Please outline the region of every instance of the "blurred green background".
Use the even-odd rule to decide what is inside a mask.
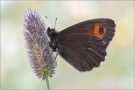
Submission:
[[[1,3],[1,89],[31,89],[31,90],[36,89],[46,89],[46,82],[41,80],[36,77],[31,68],[28,59],[25,45],[26,45],[23,34],[24,26],[23,28],[24,19],[24,15],[26,11],[30,8],[37,11],[48,27],[52,27],[48,20],[44,16],[48,16],[49,20],[51,21],[53,25],[56,17],[58,18],[56,28],[58,31],[85,20],[97,18],[110,18],[114,20],[116,24],[116,32],[114,38],[107,49],[108,55],[107,53],[106,59],[98,68],[94,68],[91,72],[80,72],[75,69],[59,56],[57,58],[58,65],[56,69],[57,71],[53,78],[49,79],[51,89],[134,89],[134,1],[6,1],[2,0]]]

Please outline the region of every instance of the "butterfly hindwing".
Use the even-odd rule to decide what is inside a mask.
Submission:
[[[67,36],[70,37],[70,38],[67,39],[63,37],[64,39],[64,41],[62,41],[61,40],[60,47],[59,49],[58,47],[59,53],[63,58],[77,69],[80,71],[86,71],[90,70],[94,67],[98,67],[100,64],[100,62],[104,60],[106,55],[106,45],[99,39],[95,37],[88,34],[79,34],[77,35],[71,34]],[[71,37],[72,39],[70,39]]]

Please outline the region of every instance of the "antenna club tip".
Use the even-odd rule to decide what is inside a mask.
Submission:
[[[49,18],[47,16],[44,17]]]

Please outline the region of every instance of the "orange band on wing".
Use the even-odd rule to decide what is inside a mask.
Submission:
[[[94,30],[88,32],[86,33],[91,34],[101,39],[105,36],[106,32],[106,30],[105,26],[101,23],[97,23],[96,25],[95,23]],[[103,29],[103,33],[101,34],[99,30],[100,30],[101,26]]]

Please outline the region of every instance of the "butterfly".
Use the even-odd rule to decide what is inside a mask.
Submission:
[[[113,38],[115,33],[115,23],[112,19],[104,18],[96,18],[98,19],[93,19],[81,22],[65,29],[59,32],[56,31],[55,28],[52,28],[48,27],[47,32],[48,37],[49,35],[50,41],[50,46],[55,53],[56,51],[70,64],[75,68],[80,71],[89,71],[96,67],[100,66],[100,63],[105,60],[105,56],[107,55],[106,49]]]

